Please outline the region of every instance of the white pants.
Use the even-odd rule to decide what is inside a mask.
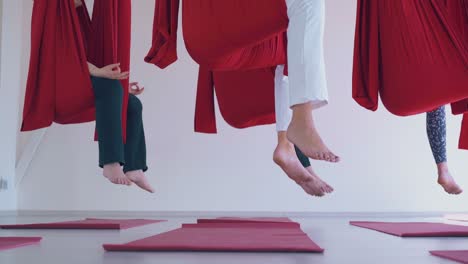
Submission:
[[[289,24],[287,32],[288,40],[288,67],[289,83],[287,77],[283,76],[282,67],[278,67],[276,72],[275,89],[275,96],[277,123],[277,131],[286,131],[290,121],[291,115],[289,108],[284,106],[288,104],[292,106],[309,102],[312,102],[314,109],[324,106],[328,103],[328,94],[325,70],[323,39],[324,37],[325,13],[325,0],[285,0],[287,5],[287,9],[289,20]]]
[[[276,125],[276,129],[278,132],[282,131],[286,131],[288,127],[292,117],[292,111],[289,104],[289,77],[284,75],[284,65],[280,65],[276,67],[275,78],[275,103]]]

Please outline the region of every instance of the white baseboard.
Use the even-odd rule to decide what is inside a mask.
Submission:
[[[236,216],[241,217],[282,217],[301,218],[322,217],[365,218],[402,218],[425,217],[440,217],[447,214],[456,214],[467,213],[465,212],[252,212],[248,211],[244,212],[224,212],[220,211],[216,212],[212,211],[207,211],[203,212],[199,211],[163,211],[159,212],[151,211],[68,211],[18,210],[18,216],[32,216],[55,217],[65,216],[70,217],[130,217],[134,218],[139,217],[155,217],[178,218],[182,218],[195,217],[199,218],[206,217],[216,217],[223,216],[232,217]]]
[[[36,153],[47,131],[47,128],[36,131],[33,133],[16,165],[16,171],[15,188],[17,189],[20,185],[27,173],[29,167],[31,163],[34,159]]]
[[[0,210],[0,217],[14,217],[18,216],[18,212],[15,210]]]

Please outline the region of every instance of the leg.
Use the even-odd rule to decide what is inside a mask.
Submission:
[[[153,194],[154,190],[148,181],[144,173],[148,168],[146,164],[146,147],[144,130],[142,116],[142,105],[140,100],[134,95],[130,93],[129,98],[127,112],[127,140],[125,146],[125,160],[126,162],[123,169],[128,179],[135,183],[139,187]]]
[[[122,129],[122,121],[121,117],[123,92],[119,81],[93,77],[92,80],[95,97],[96,115],[96,127],[98,135],[99,151],[99,166],[104,168],[103,175],[113,183],[117,184],[130,185],[131,183],[125,176],[120,166],[125,163]]]
[[[309,194],[315,196],[323,196],[327,192],[331,192],[332,188],[318,178],[315,174],[308,171],[312,169],[308,158],[302,154],[299,149],[297,153],[293,144],[287,139],[286,130],[291,119],[291,111],[287,103],[288,101],[288,91],[289,87],[288,80],[283,74],[284,66],[278,66],[275,75],[275,99],[276,127],[278,134],[278,144],[274,152],[273,159],[276,164],[293,180],[305,190]]]
[[[326,146],[322,140],[315,126],[312,114],[312,111],[327,104],[328,100],[328,96],[323,49],[323,42],[325,15],[325,0],[319,0],[311,1],[303,0],[286,0],[288,9],[289,22],[288,33],[288,61],[290,85],[290,104],[293,111],[292,121],[288,129],[288,139],[301,149],[306,156],[314,159],[335,162],[339,162],[339,157],[333,154]]]
[[[445,107],[443,106],[435,110],[427,113],[426,118],[426,125],[427,133],[432,152],[438,169],[438,182],[444,189],[447,193],[452,194],[459,194],[463,191],[456,183],[451,175],[449,170],[447,161],[446,140],[446,122]]]

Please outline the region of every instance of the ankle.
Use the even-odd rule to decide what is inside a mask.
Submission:
[[[449,172],[448,162],[447,164],[447,162],[441,162],[443,163],[438,163],[437,165],[437,169],[439,174],[444,174]]]
[[[103,167],[103,169],[111,169],[120,168],[120,164],[118,163],[108,163],[110,164],[105,164]]]
[[[286,143],[290,141],[287,138],[287,132],[285,131],[278,131],[277,134],[277,139],[278,145],[281,145]]]
[[[293,113],[292,117],[292,121],[297,120],[301,121],[305,120],[312,119],[312,104],[310,103],[306,103],[302,104],[294,105],[292,108]]]
[[[141,173],[143,171],[141,170],[133,170],[129,171],[124,171],[124,174],[127,175],[137,175]]]

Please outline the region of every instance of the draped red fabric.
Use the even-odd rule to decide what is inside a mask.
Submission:
[[[130,49],[130,0],[101,0],[95,2],[94,20],[91,24],[86,5],[76,9],[73,0],[36,0],[33,7],[31,37],[31,53],[23,116],[22,131],[28,131],[50,126],[54,122],[62,124],[72,124],[86,122],[95,120],[94,97],[87,62],[89,60],[100,65],[109,64],[118,61],[122,63],[123,70],[128,70]],[[126,105],[124,105],[123,116],[125,117]]]
[[[442,105],[459,102],[468,98],[468,68],[467,37],[461,32],[466,29],[466,12],[460,12],[467,4],[466,0],[378,0],[358,0],[353,77],[353,98],[362,106],[371,110],[377,110],[379,94],[386,108],[394,114],[402,116],[417,114],[429,111]],[[458,111],[465,112],[462,106]]]
[[[195,61],[201,65],[199,75],[195,116],[195,132],[216,133],[216,126],[214,112],[214,87],[220,108],[224,118],[227,122],[235,127],[241,128],[265,124],[274,122],[274,96],[273,76],[270,69],[275,66],[286,63],[286,34],[288,19],[284,0],[257,0],[253,2],[249,0],[222,1],[212,0],[192,0],[183,2],[183,27],[184,39],[188,52]],[[161,68],[166,67],[177,60],[177,36],[179,0],[156,0],[152,47],[144,60]]]
[[[177,34],[178,24],[179,4],[179,0],[155,0],[155,14],[153,26],[153,35],[152,46],[148,54],[145,58],[146,62],[153,64],[163,69],[173,63],[178,59],[177,54]]]
[[[92,48],[89,54],[89,61],[98,67],[102,67],[110,64],[119,63],[122,71],[130,71],[131,28],[131,0],[98,0],[94,2],[92,21],[93,36],[92,43]],[[121,80],[123,92],[122,125],[125,139],[126,136],[126,124],[128,100],[128,95],[129,79]]]
[[[94,98],[86,62],[85,44],[82,40],[83,36],[80,29],[80,25],[88,25],[87,16],[82,15],[78,18],[73,1],[49,0],[36,0],[34,4],[32,17],[31,46],[31,53],[23,115],[22,131],[33,130],[49,126],[54,122],[64,124],[86,122],[94,120]]]
[[[205,67],[201,66],[199,72],[195,117],[195,131],[203,133],[217,133],[216,125],[214,100],[205,100],[208,98],[214,98],[214,92],[216,94],[221,114],[227,123],[236,128],[244,128],[275,123],[274,82],[275,67],[241,71],[211,71]]]
[[[465,50],[465,54],[467,54],[468,45],[468,0],[461,1],[457,1],[445,0],[445,4],[447,5],[448,11],[453,22],[462,38],[461,38],[463,43],[467,44],[464,46]],[[459,144],[459,148],[468,150],[468,98],[466,99],[452,104],[452,113],[457,114],[465,113],[463,119]]]
[[[285,45],[285,33],[287,29],[288,21],[286,5],[284,0],[257,0],[253,2],[249,0],[192,0],[183,2],[183,31],[185,44],[189,53],[197,63],[214,70],[242,70],[260,68],[285,64],[286,60]],[[179,0],[156,0],[152,47],[144,60],[161,68],[165,68],[177,59],[177,53],[176,49],[179,5]]]
[[[183,31],[184,39],[188,52],[196,62],[215,70],[244,70],[285,64],[284,35],[287,29],[288,23],[287,8],[284,0],[230,0],[226,1],[208,0],[183,1]]]
[[[460,149],[463,149],[468,150],[468,114],[465,114],[462,123],[462,127],[460,135],[459,146]]]
[[[92,41],[93,34],[92,25],[91,19],[85,2],[83,2],[83,5],[77,8],[77,12],[78,20],[80,24],[81,34],[84,46],[85,46],[85,52],[88,56],[87,57],[89,58],[89,53],[91,48],[90,45]]]

